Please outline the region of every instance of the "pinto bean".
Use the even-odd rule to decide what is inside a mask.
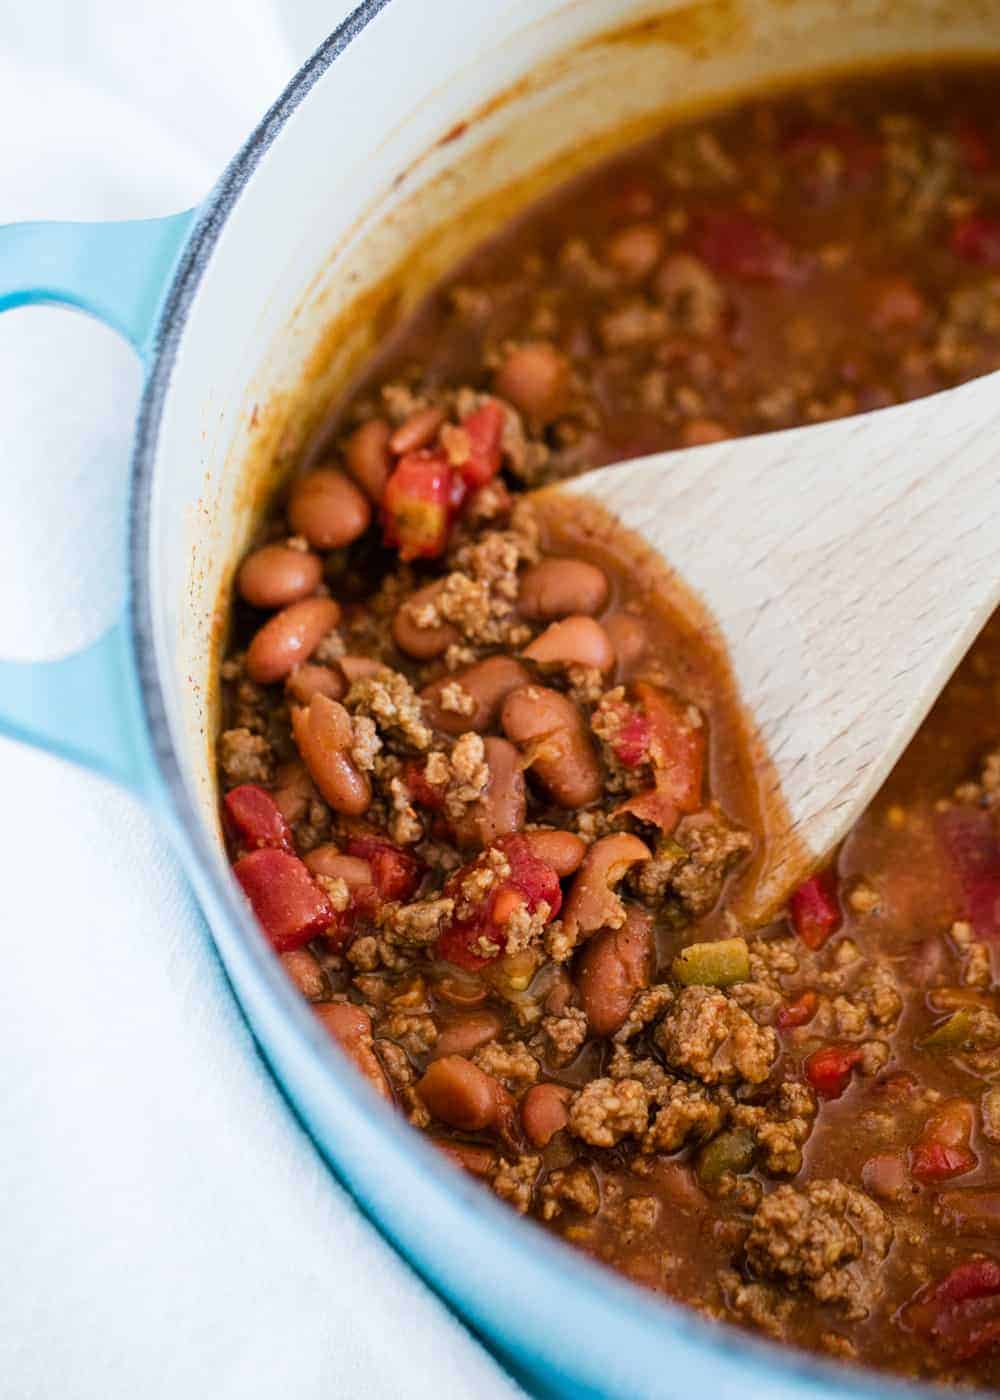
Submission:
[[[541,1083],[530,1087],[520,1101],[520,1114],[525,1134],[532,1146],[544,1148],[555,1134],[564,1128],[568,1121],[568,1102],[571,1096],[571,1090],[564,1086],[551,1083]]]
[[[508,740],[491,736],[484,740],[485,759],[489,772],[488,786],[482,796],[468,806],[461,818],[452,824],[456,840],[461,847],[486,847],[502,837],[519,833],[524,824],[526,813],[526,788],[519,752]]]
[[[392,1094],[384,1072],[373,1049],[371,1021],[370,1017],[361,1007],[345,1002],[316,1005],[313,1009],[319,1021],[366,1078],[381,1097],[391,1101]]]
[[[502,1030],[502,1019],[496,1012],[488,1010],[470,1011],[446,1024],[441,1029],[431,1058],[437,1059],[450,1055],[470,1056],[483,1045],[496,1038]]]
[[[372,419],[359,426],[347,440],[344,451],[347,470],[374,504],[381,505],[386,485],[393,466],[389,445],[392,429],[386,421],[381,419]]]
[[[465,669],[445,676],[424,687],[420,693],[428,720],[437,729],[446,734],[456,736],[471,730],[482,732],[494,725],[502,703],[513,689],[530,683],[530,673],[517,661],[507,655],[492,656]],[[468,715],[445,709],[441,703],[441,694],[446,687],[456,683],[473,698],[474,708]]]
[[[602,625],[614,649],[619,667],[623,670],[627,670],[636,664],[647,649],[649,639],[646,627],[641,619],[629,613],[618,613],[604,620]]]
[[[602,609],[607,599],[609,590],[607,578],[601,569],[586,561],[569,558],[549,557],[526,569],[520,579],[517,607],[521,615],[530,621],[549,621],[575,614],[594,615]]]
[[[451,1142],[433,1137],[429,1140],[447,1157],[456,1165],[476,1177],[486,1177],[493,1168],[496,1158],[496,1152],[492,1149],[481,1145],[459,1142]]]
[[[325,976],[315,956],[307,948],[300,948],[280,955],[280,959],[286,973],[302,995],[309,1001],[318,1001],[328,994]]]
[[[584,807],[600,796],[603,787],[600,767],[580,711],[568,697],[551,689],[530,685],[513,690],[504,701],[501,713],[501,723],[506,736],[523,751],[530,748],[532,769],[558,805],[568,808]]]
[[[565,969],[561,967],[556,970],[551,984],[546,994],[544,1002],[544,1009],[548,1015],[561,1016],[573,1003],[575,996],[575,989],[574,985]]]
[[[522,654],[529,659],[543,665],[559,664],[566,666],[575,665],[603,672],[609,671],[615,663],[615,653],[611,642],[600,623],[587,615],[574,615],[551,624],[525,648]]]
[[[461,635],[457,628],[450,623],[444,622],[428,627],[420,627],[414,617],[420,607],[432,602],[442,587],[442,580],[437,580],[413,593],[397,610],[393,618],[392,629],[395,644],[407,655],[418,660],[433,659],[461,640]]]
[[[246,668],[250,679],[260,684],[268,684],[284,679],[294,668],[307,660],[322,639],[339,621],[341,609],[331,598],[315,597],[293,603],[276,614],[258,630],[251,642],[246,655]]]
[[[452,1054],[433,1061],[416,1085],[417,1092],[430,1113],[437,1119],[460,1131],[475,1132],[494,1126],[498,1118],[499,1104],[504,1092],[499,1082],[462,1056]]]
[[[552,828],[525,832],[524,838],[532,854],[552,867],[560,879],[568,877],[578,869],[584,857],[587,847],[586,842],[575,833]]]
[[[323,571],[321,559],[314,553],[280,544],[269,544],[255,550],[243,562],[237,576],[237,587],[240,594],[252,606],[264,609],[278,609],[311,595],[321,581]]]
[[[654,224],[640,223],[622,229],[612,236],[607,245],[607,257],[614,267],[630,282],[637,283],[646,279],[655,269],[663,253],[663,236]]]
[[[569,385],[570,369],[568,361],[554,346],[546,342],[529,342],[511,350],[495,375],[494,386],[497,393],[530,418],[545,422],[556,418],[564,406]]]
[[[625,1021],[636,993],[649,985],[653,964],[652,920],[649,915],[635,906],[629,906],[624,924],[618,929],[607,928],[594,935],[582,950],[574,973],[582,1008],[586,1014],[591,1032],[598,1037],[612,1036]]]
[[[292,728],[296,744],[310,774],[321,794],[334,810],[346,816],[361,816],[371,803],[372,792],[368,778],[356,766],[350,756],[353,735],[350,717],[341,705],[325,696],[315,695],[307,707],[293,707],[291,711]]]
[[[435,995],[449,1005],[464,1009],[471,1009],[481,1006],[486,1000],[489,994],[489,989],[478,975],[453,972],[437,981],[434,985]]]
[[[445,418],[444,410],[434,407],[428,407],[412,413],[393,433],[389,441],[390,451],[399,456],[417,450],[430,444],[436,435]]]
[[[373,884],[371,867],[368,861],[344,854],[334,844],[324,844],[314,848],[303,857],[304,862],[312,874],[321,875],[333,879],[342,878],[351,890]]]
[[[283,764],[279,767],[276,777],[276,785],[270,794],[287,822],[291,827],[306,816],[311,802],[318,800],[319,795],[303,763],[296,759]]]
[[[343,676],[340,671],[326,666],[311,664],[305,664],[297,667],[286,679],[285,686],[286,694],[291,701],[300,705],[308,705],[314,695],[320,694],[335,700],[341,699],[346,692],[347,687]]]
[[[367,498],[354,481],[343,472],[334,468],[319,468],[298,479],[292,486],[287,509],[288,520],[296,533],[304,536],[315,549],[328,550],[349,545],[366,531],[371,519],[371,507]]]
[[[344,655],[339,658],[337,663],[339,668],[345,676],[348,686],[352,685],[356,680],[369,678],[377,674],[382,668],[383,664],[376,659],[364,656]]]
[[[590,846],[571,887],[563,913],[564,929],[573,942],[579,942],[602,929],[620,923],[622,906],[614,888],[633,864],[650,858],[649,848],[637,837],[627,832],[618,832],[601,838]]]

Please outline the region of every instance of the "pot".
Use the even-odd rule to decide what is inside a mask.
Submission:
[[[438,0],[433,6],[366,0],[303,67],[199,208],[166,219],[105,225],[19,225],[0,230],[0,309],[37,301],[63,302],[96,314],[128,337],[144,361],[146,376],[132,464],[128,605],[119,623],[87,650],[53,663],[0,663],[0,730],[97,769],[139,794],[155,809],[182,856],[240,1003],[274,1073],[336,1173],[396,1247],[539,1393],[563,1396],[685,1396],[707,1388],[720,1400],[886,1394],[896,1383],[783,1350],[650,1297],[519,1219],[445,1163],[350,1070],[280,970],[231,877],[220,835],[214,782],[215,670],[232,571],[274,482],[297,460],[331,396],[346,383],[391,317],[404,314],[447,265],[504,218],[572,171],[659,125],[668,113],[709,108],[738,92],[817,71],[1000,50],[1000,0],[483,0]]]

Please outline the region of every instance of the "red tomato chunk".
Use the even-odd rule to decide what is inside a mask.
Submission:
[[[841,915],[829,876],[814,876],[798,888],[791,896],[789,902],[789,917],[794,931],[808,949],[817,951],[840,925]]]
[[[505,420],[504,410],[498,401],[489,399],[461,421],[469,441],[469,458],[458,467],[465,483],[471,490],[487,485],[496,475],[501,466],[501,444]]]
[[[455,505],[453,497],[454,473],[444,453],[439,450],[422,449],[403,455],[387,483],[383,500],[384,537],[386,545],[398,548],[401,560],[408,561],[420,557],[435,557],[444,552]]]
[[[968,215],[956,221],[952,226],[950,236],[950,247],[956,255],[966,261],[994,268],[1000,267],[1000,217],[976,213]]]
[[[775,1024],[779,1029],[791,1029],[807,1024],[815,1014],[818,1003],[818,994],[812,990],[807,990],[794,1000],[781,1009],[776,1015]]]
[[[959,1265],[937,1284],[928,1284],[901,1310],[900,1319],[904,1326],[947,1350],[958,1361],[970,1359],[1000,1340],[1000,1265],[993,1258],[981,1257]]]
[[[695,240],[695,252],[717,273],[733,277],[740,281],[790,284],[801,280],[802,271],[792,247],[773,229],[742,209],[715,211],[703,216]]]
[[[265,848],[246,854],[234,863],[234,872],[270,942],[278,952],[289,952],[304,945],[336,922],[336,915],[328,900],[301,860],[285,851]]]
[[[349,839],[347,846],[347,854],[367,861],[372,869],[374,887],[379,897],[385,901],[406,901],[414,895],[422,877],[423,867],[420,861],[411,853],[382,838],[374,836],[356,836]]]
[[[543,902],[549,906],[547,922],[556,917],[562,904],[562,891],[554,868],[533,855],[523,836],[509,836],[502,839],[475,860],[452,875],[444,888],[444,895],[457,899],[460,911],[463,903],[463,886],[476,869],[485,868],[491,850],[499,850],[510,864],[510,875],[489,890],[484,899],[469,912],[456,917],[437,940],[436,951],[439,957],[467,970],[477,971],[499,956],[507,943],[506,921],[517,905],[524,905],[529,915],[534,914]]]
[[[840,1097],[848,1086],[852,1070],[861,1060],[860,1048],[847,1046],[828,1046],[818,1050],[808,1057],[805,1063],[806,1078],[819,1095],[828,1100]]]
[[[233,789],[224,797],[224,808],[228,824],[239,845],[249,851],[268,847],[289,851],[293,850],[291,831],[282,813],[268,792],[254,784],[244,784]]]
[[[695,812],[701,803],[706,745],[706,730],[697,713],[670,692],[650,683],[639,681],[633,689],[649,728],[647,750],[654,774],[654,788],[627,800],[616,810],[659,825],[666,833],[672,830],[681,814]]]

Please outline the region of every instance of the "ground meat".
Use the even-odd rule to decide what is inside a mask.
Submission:
[[[752,839],[747,831],[731,822],[716,803],[712,803],[707,809],[682,819],[674,833],[673,840],[687,852],[687,857],[672,876],[671,885],[687,911],[694,917],[700,917],[709,912],[718,899],[726,875],[730,868],[752,848]]]
[[[364,772],[371,772],[375,767],[377,757],[382,748],[382,741],[378,735],[374,720],[367,716],[356,714],[351,719],[353,738],[350,755],[355,765]]]
[[[376,676],[359,679],[353,683],[343,703],[352,716],[369,716],[383,739],[398,746],[404,751],[424,751],[430,746],[432,735],[430,728],[424,723],[421,702],[407,678],[400,672],[384,667]]]
[[[850,990],[829,1000],[823,998],[811,1025],[811,1032],[817,1035],[843,1039],[856,1039],[873,1034],[876,1030],[894,1028],[903,1006],[895,976],[887,961],[865,962],[856,978],[851,978]]]
[[[670,1065],[693,1074],[708,1084],[745,1080],[756,1085],[766,1079],[777,1056],[777,1036],[769,1027],[761,1027],[724,992],[704,987],[688,987],[683,990],[656,1030],[655,1038]]]
[[[758,1282],[748,1283],[733,1269],[720,1270],[718,1281],[726,1302],[734,1314],[758,1330],[776,1339],[782,1339],[785,1334],[785,1325],[794,1305],[792,1298],[776,1287]]]
[[[590,1216],[597,1215],[601,1202],[600,1192],[595,1175],[589,1167],[578,1165],[565,1169],[557,1169],[549,1173],[540,1191],[542,1219],[551,1220],[560,1215],[567,1206],[574,1208]]]
[[[455,910],[455,901],[447,897],[437,897],[404,904],[389,902],[382,906],[377,915],[377,925],[386,943],[393,945],[424,947],[436,941],[445,925],[449,922]]]
[[[559,1016],[552,1015],[544,1017],[542,1021],[542,1031],[551,1048],[549,1056],[552,1063],[559,1066],[569,1063],[575,1056],[587,1038],[588,1026],[586,1015],[580,1008],[569,1007]]]
[[[468,732],[458,738],[449,756],[434,753],[428,761],[427,777],[429,782],[439,785],[443,771],[443,807],[449,822],[455,825],[461,823],[469,807],[481,799],[489,786],[490,770],[485,758],[484,741],[478,733]]]
[[[403,780],[396,775],[389,779],[388,787],[389,809],[386,817],[389,836],[399,846],[415,845],[424,837],[424,825],[412,801],[408,788]]]
[[[646,1152],[674,1152],[692,1137],[703,1139],[714,1135],[722,1125],[725,1115],[724,1107],[703,1087],[694,1085],[686,1081],[676,1080],[656,1093],[656,1102],[661,1105],[643,1139],[642,1150]]]
[[[540,1065],[523,1042],[516,1040],[505,1042],[493,1040],[476,1051],[472,1058],[478,1067],[504,1084],[506,1088],[517,1094],[537,1081],[540,1071]]]
[[[459,548],[451,559],[452,571],[446,575],[435,596],[411,614],[418,627],[436,627],[447,621],[456,627],[467,641],[477,647],[522,646],[530,639],[531,631],[517,617],[515,606],[518,588],[518,569],[521,564],[535,562],[539,556],[535,534],[528,524],[530,516],[522,513],[512,519],[512,529],[488,532]]]
[[[414,1057],[425,1055],[432,1049],[438,1038],[438,1028],[432,1016],[428,1014],[415,1014],[405,1011],[395,1011],[378,1025],[378,1033],[395,1041]]]
[[[802,1148],[810,1135],[817,1111],[816,1097],[808,1086],[797,1081],[786,1081],[781,1085],[776,1099],[763,1106],[736,1104],[731,1111],[731,1125],[748,1129],[754,1134],[760,1154],[759,1162],[763,1170],[774,1175],[795,1175],[802,1167]]]
[[[648,1114],[648,1096],[642,1084],[635,1080],[628,1079],[614,1080],[606,1078],[593,1080],[574,1095],[569,1107],[569,1131],[592,1146],[611,1147],[628,1135],[641,1136],[646,1129]]]
[[[501,1158],[495,1167],[491,1185],[495,1193],[514,1207],[520,1214],[525,1214],[530,1208],[535,1185],[541,1166],[541,1157],[526,1153],[515,1162],[509,1162]]]
[[[274,757],[272,747],[268,740],[244,727],[225,730],[220,736],[218,750],[220,767],[227,786],[236,786],[243,783],[270,784],[274,776]]]
[[[633,1001],[626,1019],[614,1036],[615,1043],[624,1044],[633,1038],[650,1023],[657,1019],[674,1000],[674,991],[667,983],[661,983],[640,991]]]
[[[851,1318],[865,1317],[883,1285],[880,1266],[892,1242],[893,1228],[880,1208],[865,1193],[836,1179],[809,1182],[802,1190],[784,1184],[766,1197],[754,1214],[745,1247],[745,1257],[751,1272],[812,1293],[820,1302],[839,1304]]]

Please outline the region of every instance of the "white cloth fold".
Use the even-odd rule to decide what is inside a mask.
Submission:
[[[0,1120],[0,1388],[12,1400],[142,1400],[369,1397],[510,1397],[520,1393],[493,1360],[379,1237],[327,1171],[257,1057],[173,856],[144,810],[99,780],[6,741],[0,743],[0,847],[6,905],[0,927],[0,1057],[5,1068]],[[348,10],[344,0],[233,0],[0,0],[0,220],[153,216],[194,204],[308,50]],[[120,595],[117,532],[139,373],[127,349],[104,329],[68,312],[34,308],[0,316],[0,656],[39,657],[63,653],[104,630]]]

